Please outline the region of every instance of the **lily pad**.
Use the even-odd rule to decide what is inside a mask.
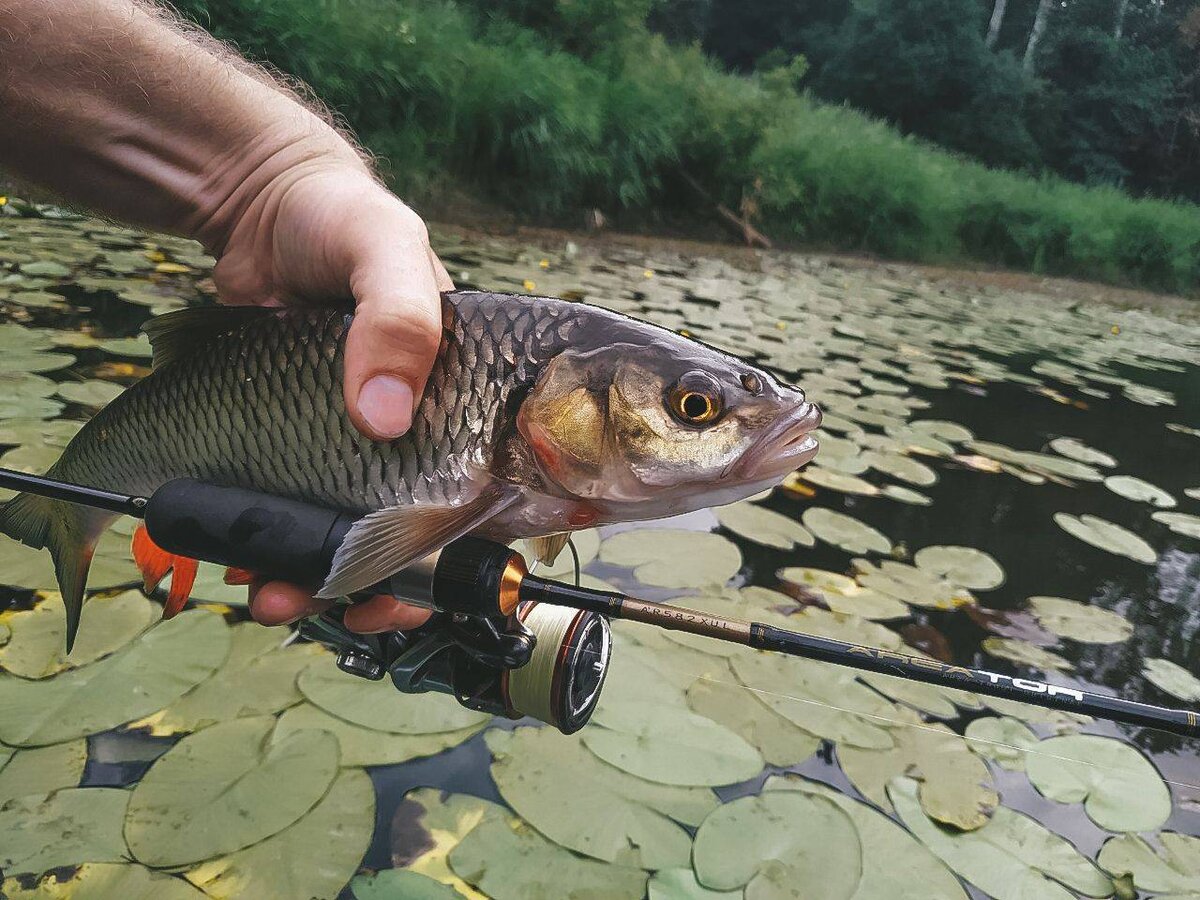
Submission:
[[[312,661],[300,674],[297,683],[301,692],[308,701],[340,719],[365,728],[404,734],[427,734],[458,731],[487,721],[491,716],[464,708],[449,696],[438,694],[411,695],[398,693],[389,680],[369,681],[347,674],[336,668],[327,656]]]
[[[1174,697],[1187,702],[1200,701],[1200,678],[1185,668],[1165,659],[1159,658],[1150,658],[1143,661],[1143,676],[1158,688]]]
[[[458,900],[464,896],[450,886],[420,873],[403,869],[386,869],[369,875],[358,875],[350,882],[350,888],[355,900],[438,900]]]
[[[238,850],[264,840],[296,822],[325,795],[338,771],[337,740],[325,731],[302,731],[273,744],[269,739],[275,722],[273,717],[265,716],[224,722],[187,737],[158,759],[132,792],[124,831],[131,851],[139,861],[158,868],[196,862]]]
[[[886,553],[890,551],[892,546],[891,541],[879,531],[845,514],[819,507],[813,507],[806,510],[802,516],[803,523],[817,538],[851,553],[863,553],[867,552]]]
[[[976,600],[969,590],[932,572],[891,560],[885,560],[877,564],[856,558],[852,563],[859,572],[858,581],[861,586],[915,606],[948,610],[974,605]]]
[[[919,784],[911,778],[896,778],[888,787],[888,795],[901,821],[929,850],[960,876],[996,900],[1024,900],[1035,897],[1051,900],[1072,900],[1080,895],[1098,898],[1111,896],[1114,889],[1112,882],[1067,840],[1049,831],[1029,817],[1003,806],[998,807],[989,822],[981,828],[968,832],[957,832],[941,827],[922,810],[918,798]]]
[[[747,695],[747,689],[737,684],[708,678],[698,678],[687,691],[688,704],[696,712],[721,724],[743,738],[758,749],[767,764],[784,768],[797,765],[812,756],[820,746],[821,740]]]
[[[1150,831],[1161,826],[1171,814],[1171,798],[1169,790],[1155,766],[1133,746],[1115,739],[1096,735],[1065,735],[1047,739],[1040,744],[1038,752],[1029,755],[1026,766],[1029,779],[1042,794],[1061,803],[1083,802],[1088,816],[1102,828],[1116,832]]]
[[[752,541],[780,549],[789,550],[796,546],[812,547],[816,542],[811,533],[797,522],[783,515],[745,501],[714,509],[718,520],[722,526]]]
[[[1062,437],[1051,441],[1049,446],[1057,453],[1082,463],[1110,468],[1117,466],[1117,460],[1108,454],[1087,445],[1074,438]]]
[[[1099,549],[1146,564],[1153,564],[1157,558],[1157,553],[1146,541],[1124,528],[1101,518],[1086,514],[1078,517],[1062,512],[1054,514],[1054,521],[1069,534]],[[1157,512],[1156,517],[1163,514]]]
[[[49,746],[16,751],[5,760],[5,748],[0,747],[0,807],[12,798],[33,794],[48,794],[63,788],[75,788],[82,778],[87,757],[87,741],[79,740]]]
[[[886,789],[892,778],[898,775],[910,775],[919,782],[918,794],[921,805],[927,815],[938,822],[963,831],[975,830],[986,824],[1000,802],[986,764],[972,752],[963,738],[941,725],[931,724],[919,727],[893,729],[894,747],[884,750],[869,750],[847,746],[839,747],[838,758],[847,777],[862,794],[885,810],[889,808]]]
[[[449,854],[450,865],[456,874],[495,900],[527,900],[532,897],[602,897],[614,900],[639,900],[644,896],[648,874],[640,869],[582,859],[551,842],[527,825],[511,826],[504,821],[485,821],[471,831]]]
[[[689,868],[659,870],[651,877],[648,886],[648,900],[742,900],[744,895],[742,890],[726,891],[710,890],[699,883],[693,871]]]
[[[1177,512],[1156,512],[1151,515],[1152,519],[1165,525],[1174,533],[1191,538],[1200,539],[1200,516]]]
[[[1138,502],[1144,502],[1159,508],[1171,508],[1176,506],[1177,502],[1172,495],[1160,488],[1146,481],[1128,475],[1115,475],[1107,477],[1104,481],[1104,486],[1114,493],[1124,498]]]
[[[576,852],[618,865],[654,869],[686,865],[690,857],[691,838],[681,825],[697,825],[718,801],[708,788],[659,785],[628,774],[601,761],[586,748],[578,736],[567,737],[544,728],[518,728],[511,732],[489,731],[485,737],[495,759],[490,770],[502,796],[524,818],[548,838]],[[579,815],[580,803],[584,803],[589,814]]]
[[[0,886],[0,892],[10,900],[135,900],[204,900],[205,894],[182,879],[168,874],[156,872],[137,864],[113,863],[83,863],[64,881],[59,881],[62,872],[48,873],[39,883],[29,888],[21,887],[16,878]]]
[[[35,794],[20,797],[0,806],[0,834],[5,835],[0,850],[0,868],[6,875],[37,874],[50,869],[86,862],[124,862],[128,854],[121,828],[130,794],[125,790],[107,788],[76,788],[61,790],[44,796]]]
[[[215,900],[267,897],[277,900],[307,900],[336,897],[356,871],[370,843],[375,821],[375,797],[371,779],[364,771],[351,769],[342,771],[312,808],[292,824],[262,841],[232,854],[207,861],[187,872],[185,877]],[[286,781],[289,791],[297,787],[292,781]],[[262,803],[269,806],[278,800],[272,800]]]
[[[59,594],[49,595],[30,610],[0,614],[0,619],[11,631],[10,640],[0,650],[0,666],[6,671],[24,678],[39,679],[93,662],[121,648],[152,624],[160,608],[134,590],[109,597],[94,597],[84,605],[78,638],[70,655],[65,654],[66,617],[64,605]]]
[[[1085,643],[1109,644],[1127,640],[1133,633],[1133,624],[1112,611],[1063,598],[1047,596],[1029,597],[1030,611],[1044,629],[1058,636]]]
[[[1098,861],[1103,868],[1115,876],[1132,875],[1133,887],[1140,891],[1158,894],[1170,892],[1186,898],[1200,894],[1200,837],[1172,832],[1162,832],[1156,837],[1162,849],[1157,851],[1142,837],[1130,833],[1109,838],[1099,852]]]
[[[427,734],[408,735],[370,729],[344,721],[305,701],[288,709],[279,718],[273,738],[278,740],[297,731],[316,728],[330,732],[338,739],[340,751],[340,764],[344,767],[378,766],[398,764],[413,759],[430,756],[459,745],[480,732],[488,724],[484,721],[460,730]]]
[[[875,496],[880,494],[880,488],[870,482],[855,475],[814,466],[807,468],[800,473],[801,479],[813,485],[837,492],[862,496]]]
[[[966,900],[967,894],[953,873],[933,854],[890,818],[867,804],[859,802],[820,782],[810,781],[795,775],[769,776],[763,788],[764,792],[790,790],[827,798],[847,814],[854,824],[862,847],[863,870],[861,880],[853,896],[854,900]]]
[[[1072,671],[1074,667],[1068,660],[1051,651],[1019,638],[993,637],[985,638],[981,645],[985,652],[995,657],[1008,660],[1016,664],[1046,671]]]
[[[829,798],[793,791],[780,790],[742,797],[718,807],[704,820],[696,834],[692,865],[702,886],[717,890],[744,889],[747,898],[782,898],[795,895],[795,886],[820,884],[821,898],[849,898],[854,895],[863,872],[862,846],[852,819]]]
[[[93,379],[81,382],[66,382],[59,386],[57,394],[64,399],[74,403],[96,408],[102,407],[113,400],[123,392],[124,388],[120,385],[105,381]]]
[[[790,567],[780,570],[777,574],[780,579],[802,587],[808,590],[832,611],[873,620],[886,620],[909,616],[909,609],[901,600],[861,586],[853,579],[842,574],[819,569],[803,567]]]
[[[243,622],[230,627],[231,646],[224,663],[212,676],[167,707],[136,724],[141,727],[149,727],[152,734],[163,735],[194,731],[225,720],[278,712],[301,701],[302,696],[296,685],[297,675],[318,657],[329,663],[327,652],[319,644],[281,645],[285,635],[276,629],[265,628],[253,622]]]
[[[936,472],[922,463],[903,454],[868,451],[862,455],[871,468],[914,486],[927,487],[936,483],[938,479]]]
[[[162,708],[208,677],[226,657],[229,647],[229,631],[221,617],[204,611],[187,611],[154,627],[113,655],[51,679],[31,681],[8,675],[0,676],[0,740],[14,746],[35,746],[56,743],[107,730]]]
[[[970,750],[1010,771],[1024,771],[1027,752],[1033,749],[1040,742],[1038,736],[1019,720],[1007,716],[974,719],[966,728],[964,734]]]
[[[758,751],[735,733],[710,719],[676,706],[649,701],[606,707],[597,714],[594,726],[582,731],[583,743],[600,759],[633,775],[659,784],[713,786],[736,783],[757,776],[765,764]]]
[[[1005,577],[1003,569],[989,554],[974,548],[958,546],[929,546],[917,551],[913,560],[915,566],[919,569],[969,589],[988,590],[996,588],[1004,583]]]
[[[633,568],[635,577],[643,584],[675,588],[697,588],[723,585],[741,569],[742,558],[737,546],[726,538],[715,534],[677,529],[639,529],[619,533],[603,541],[599,557],[603,562]]]

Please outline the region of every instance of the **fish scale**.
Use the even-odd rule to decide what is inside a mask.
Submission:
[[[343,404],[341,374],[344,337],[352,318],[341,311],[322,310],[263,316],[152,373],[91,419],[52,470],[56,477],[111,490],[146,495],[168,479],[184,475],[216,483],[243,486],[360,512],[398,504],[460,500],[463,472],[486,465],[509,392],[530,379],[561,346],[573,316],[568,303],[548,300],[533,304],[492,294],[455,293],[445,299],[443,345],[409,433],[394,442],[373,442],[354,429]]]

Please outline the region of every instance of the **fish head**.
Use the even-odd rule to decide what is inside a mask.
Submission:
[[[815,457],[818,447],[811,433],[820,423],[821,413],[799,388],[784,383],[762,369],[680,335],[655,329],[654,337],[637,342],[562,351],[546,366],[518,412],[517,424],[544,485],[557,496],[585,500],[601,513],[600,521],[620,521],[659,517],[738,500],[763,490]]]

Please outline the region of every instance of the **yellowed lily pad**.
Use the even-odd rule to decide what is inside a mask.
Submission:
[[[22,887],[15,878],[0,887],[0,894],[11,900],[204,900],[205,894],[181,878],[164,873],[157,872],[135,863],[83,863],[66,880],[60,881],[61,873],[49,873],[31,887]]]

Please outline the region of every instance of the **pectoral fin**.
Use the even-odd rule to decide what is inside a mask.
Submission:
[[[540,537],[528,539],[527,541],[538,562],[544,565],[552,565],[561,551],[565,548],[571,537],[571,532],[562,532]]]
[[[517,490],[509,485],[491,484],[469,503],[452,506],[418,505],[386,508],[370,513],[355,523],[336,552],[331,570],[316,597],[330,599],[364,590],[476,528],[516,501],[519,495]]]

